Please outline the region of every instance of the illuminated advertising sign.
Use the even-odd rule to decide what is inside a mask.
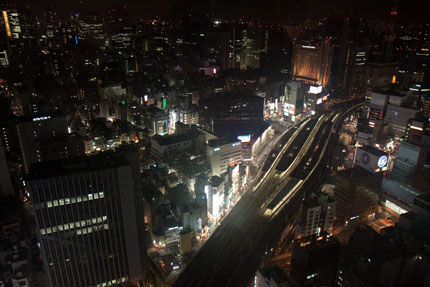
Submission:
[[[309,93],[313,94],[317,94],[322,92],[322,86],[310,86],[310,88],[308,92]]]
[[[6,33],[8,37],[11,37],[12,35],[10,27],[10,25],[8,17],[7,11],[2,11],[2,13],[4,20]]]
[[[244,143],[250,142],[251,138],[251,135],[249,134],[247,135],[240,135],[236,138],[239,140],[243,143],[246,142]]]
[[[384,155],[385,156],[381,156],[379,159],[377,164],[379,168],[382,168],[386,166],[388,162],[388,157]]]
[[[322,100],[322,101],[326,101],[327,100],[329,95],[327,95],[323,97]]]
[[[294,115],[295,115],[296,109],[294,104],[290,104],[289,107],[289,114]]]
[[[374,153],[366,151],[361,148],[358,148],[356,154],[354,163],[363,168],[374,173],[375,173],[388,170],[388,154],[382,152],[378,150]]]
[[[33,121],[39,121],[48,119],[52,118],[49,116],[45,116],[41,117],[33,118]]]

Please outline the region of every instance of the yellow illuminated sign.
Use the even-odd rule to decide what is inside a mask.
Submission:
[[[10,24],[9,23],[7,11],[2,11],[3,16],[5,24],[5,28],[7,33],[7,36],[10,37],[12,36],[10,28]]]
[[[395,84],[396,82],[396,75],[393,75],[392,80],[392,84]]]

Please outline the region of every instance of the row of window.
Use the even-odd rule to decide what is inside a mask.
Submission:
[[[90,226],[91,229],[92,225],[100,225],[100,223],[103,223],[107,222],[107,216],[102,216],[100,217],[92,218],[90,219],[73,222],[55,226],[40,229],[40,233],[43,235],[58,232],[76,229],[83,227]],[[78,235],[80,234],[78,231]],[[85,234],[89,232],[84,233]],[[107,229],[109,228],[104,228]]]
[[[104,198],[104,192],[100,192],[96,193],[90,193],[86,195],[73,197],[69,198],[60,199],[46,202],[46,205],[48,208],[62,206],[77,203],[100,199]],[[36,209],[45,207],[43,203],[39,203],[34,206]]]
[[[123,283],[127,281],[128,279],[127,275],[126,277],[123,277],[119,279],[110,280],[110,281],[102,283],[100,283],[93,287],[101,287],[114,286],[116,284]]]
[[[103,230],[108,230],[109,228],[108,224],[106,223],[104,224],[96,225],[89,227],[78,229],[76,231],[78,236],[79,235],[83,235],[98,231]]]

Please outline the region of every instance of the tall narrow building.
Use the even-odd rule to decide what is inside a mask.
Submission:
[[[315,85],[320,85],[324,87],[329,81],[333,50],[328,41],[327,41],[317,45],[306,45],[296,44],[293,49],[293,79]]]
[[[132,169],[133,165],[126,160],[126,156],[120,156],[113,153],[104,153],[95,156],[38,163],[32,165],[29,176],[28,184],[36,226],[36,232],[40,243],[45,271],[48,275],[49,286],[67,286],[71,287],[88,286],[100,287],[105,286],[128,286],[141,280],[143,275],[142,249],[139,244],[139,229],[137,223],[135,200],[136,176]]]

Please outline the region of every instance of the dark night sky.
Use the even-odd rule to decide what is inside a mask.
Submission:
[[[141,17],[145,18],[152,17],[158,11],[159,15],[163,16],[173,12],[177,14],[183,11],[211,11],[217,16],[237,16],[246,15],[257,16],[268,19],[276,19],[276,15],[283,18],[284,13],[279,13],[279,7],[283,6],[282,10],[294,10],[289,7],[296,7],[293,14],[306,15],[307,18],[316,18],[328,16],[332,16],[337,9],[337,15],[346,15],[349,11],[353,10],[353,15],[361,17],[382,18],[388,16],[393,0],[276,0],[123,0],[122,2],[128,6],[131,15],[134,19]],[[106,0],[39,0],[35,1],[21,0],[14,0],[15,4],[20,4],[31,3],[36,13],[40,13],[41,10],[48,5],[54,4],[62,15],[71,10],[90,11],[96,11],[108,8],[112,3],[122,1]],[[404,20],[412,20],[416,22],[422,21],[426,21],[425,10],[423,6],[424,0],[400,0],[399,8],[400,12],[399,17]],[[285,15],[289,14],[285,11]]]

